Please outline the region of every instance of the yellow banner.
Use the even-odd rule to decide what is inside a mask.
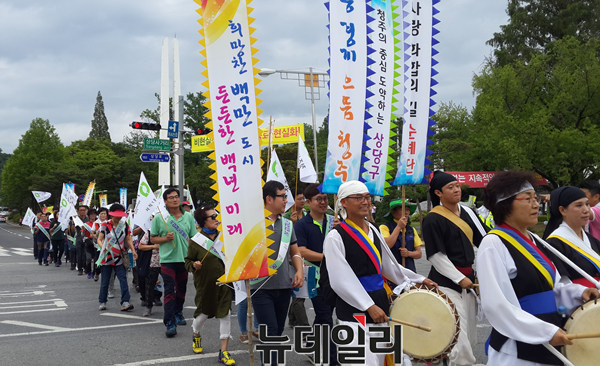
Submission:
[[[273,145],[292,143],[297,143],[300,135],[304,141],[304,124],[295,124],[297,125],[292,125],[276,127],[273,130]],[[192,152],[202,152],[213,151],[214,149],[213,141],[210,135],[199,135],[197,136],[192,136],[191,141]],[[259,129],[260,146],[268,146],[269,142],[268,129]]]
[[[107,194],[101,194],[97,197],[99,197],[100,207],[107,207],[108,205]]]

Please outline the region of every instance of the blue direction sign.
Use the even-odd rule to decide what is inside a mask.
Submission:
[[[179,122],[177,121],[168,121],[168,138],[173,138],[175,139],[179,137]]]
[[[146,162],[169,162],[170,160],[170,155],[168,154],[154,153],[142,153],[140,156],[141,161]]]

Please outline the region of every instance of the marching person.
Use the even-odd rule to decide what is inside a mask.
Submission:
[[[73,270],[77,267],[78,271],[78,275],[83,275],[86,257],[85,242],[87,232],[80,225],[76,225],[74,220],[72,218],[70,222],[69,233],[75,237],[75,244],[71,251],[71,270]],[[82,223],[84,224],[88,222],[87,211],[88,213],[88,206],[84,205],[79,205],[77,208],[77,216]]]
[[[35,238],[37,244],[38,250],[38,263],[41,267],[42,263],[47,266],[49,265],[48,260],[48,255],[51,235],[49,232],[51,223],[48,220],[50,213],[46,212],[40,216],[40,221],[36,224],[34,232]]]
[[[473,268],[475,257],[473,246],[478,246],[487,230],[477,215],[472,209],[460,205],[461,195],[461,188],[459,183],[453,175],[440,171],[436,171],[430,182],[429,190],[434,208],[429,212],[423,221],[423,235],[428,259],[432,265],[429,275],[431,279],[439,284],[440,288],[450,299],[455,305],[460,318],[460,331],[458,341],[449,356],[449,365],[473,365],[476,361],[472,349],[476,339],[476,317],[477,307],[476,294],[472,290],[475,279],[475,274]]]
[[[195,302],[196,308],[192,325],[193,333],[193,342],[192,347],[194,353],[203,353],[200,332],[207,319],[215,317],[219,319],[220,341],[220,349],[217,362],[227,365],[235,365],[235,361],[228,352],[228,344],[231,333],[231,314],[232,290],[226,286],[218,286],[217,281],[225,272],[224,261],[212,252],[208,252],[201,244],[191,240],[185,260],[185,266],[188,271],[193,273],[194,283],[196,291]],[[220,223],[217,219],[218,214],[212,206],[205,206],[195,211],[195,218],[201,228],[202,240],[213,243],[207,244],[212,246],[217,245],[216,240],[219,236],[218,227]],[[221,248],[214,247],[217,251]]]
[[[284,330],[288,309],[293,288],[300,288],[303,284],[303,260],[300,254],[293,229],[292,221],[282,217],[287,201],[285,187],[279,181],[267,181],[263,187],[263,198],[266,210],[272,213],[266,218],[273,223],[268,227],[274,232],[268,237],[274,242],[268,247],[274,251],[270,258],[275,262],[277,272],[269,277],[265,277],[250,281],[253,296],[252,305],[259,323],[267,325],[267,336],[281,336]],[[273,352],[271,358],[273,366],[278,364]]]
[[[56,267],[60,267],[62,263],[61,261],[64,250],[65,241],[65,237],[64,230],[62,226],[58,220],[59,210],[54,208],[53,213],[53,218],[51,222],[50,232],[51,236],[51,240],[53,249],[53,261]]]
[[[341,217],[340,223],[332,229],[325,238],[323,245],[324,265],[331,289],[338,296],[335,302],[336,313],[340,323],[354,329],[354,334],[358,334],[359,324],[354,317],[355,314],[365,314],[367,326],[387,324],[389,317],[389,301],[384,285],[383,275],[403,287],[415,283],[422,283],[429,286],[436,286],[435,282],[398,265],[380,233],[366,219],[371,209],[371,197],[364,183],[356,181],[349,181],[340,185],[338,193],[337,212]],[[384,365],[385,354],[373,354],[367,346],[365,352],[365,365]],[[369,344],[369,338],[376,335],[366,331],[364,344]],[[353,337],[352,343],[347,346],[358,346],[358,337]]]
[[[120,203],[115,203],[110,206],[109,213],[110,219],[102,224],[98,238],[98,244],[101,248],[99,259],[101,266],[101,282],[99,296],[99,311],[106,310],[106,304],[110,279],[114,270],[119,281],[121,292],[121,311],[129,311],[135,307],[129,303],[130,298],[130,294],[127,281],[127,271],[123,264],[123,257],[128,255],[127,249],[132,250],[134,259],[137,259],[137,254],[133,245],[129,226],[126,221],[121,219],[127,216],[125,209]]]
[[[178,189],[170,188],[164,191],[163,199],[169,213],[168,217],[163,218],[161,214],[157,214],[153,219],[150,234],[152,243],[161,245],[159,250],[161,267],[161,273],[164,283],[164,315],[163,319],[166,329],[166,337],[174,337],[177,333],[177,325],[186,325],[187,323],[183,315],[183,306],[185,299],[188,273],[185,267],[184,260],[187,254],[189,238],[193,237],[197,232],[194,219],[190,213],[181,208]]]
[[[591,212],[587,197],[583,190],[572,186],[564,186],[551,192],[550,201],[550,219],[544,234],[544,239],[551,245],[588,274],[600,281],[600,241],[584,230]],[[576,283],[593,288],[595,285],[553,253],[545,248],[541,250],[553,261],[561,275]]]
[[[311,280],[320,277],[320,269],[323,257],[323,243],[325,238],[334,226],[334,217],[325,213],[328,208],[328,198],[326,194],[320,192],[318,183],[308,184],[304,191],[304,196],[309,207],[309,213],[297,222],[294,227],[300,252],[305,261],[309,261],[309,277],[304,286],[308,287],[308,295],[311,300],[315,314],[313,325],[321,324],[327,324],[333,328],[333,306],[327,303],[322,294],[317,289],[316,282]],[[335,360],[337,356],[335,345],[332,341],[330,344],[330,355],[331,365],[338,364]],[[314,271],[314,275],[310,275],[310,271]],[[304,301],[302,304],[304,308]]]
[[[541,344],[548,343],[553,346],[573,344],[561,328],[561,317],[557,310],[557,305],[563,305],[570,312],[581,303],[600,295],[596,289],[588,289],[580,285],[561,281],[561,277],[555,266],[542,251],[542,239],[527,230],[538,223],[539,202],[534,189],[535,179],[533,175],[525,172],[508,171],[499,173],[491,179],[484,192],[485,206],[492,211],[497,225],[482,241],[477,254],[477,264],[482,308],[493,329],[489,340],[488,365],[524,366],[529,365],[563,365],[561,361]]]
[[[405,200],[404,214],[402,211],[402,200],[398,199],[390,202],[390,211],[385,215],[388,220],[385,224],[380,225],[379,229],[387,244],[398,263],[402,264],[404,258],[405,267],[416,273],[415,259],[420,259],[422,255],[421,247],[423,244],[416,230],[410,224],[410,218],[416,209],[416,205]],[[402,246],[402,233],[405,232],[405,247]]]

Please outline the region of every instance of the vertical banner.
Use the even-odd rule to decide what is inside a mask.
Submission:
[[[307,183],[317,183],[317,173],[308,152],[303,140],[299,135],[298,140],[297,167],[299,170],[299,181]]]
[[[146,231],[150,229],[152,216],[157,210],[160,202],[164,202],[161,197],[157,198],[148,183],[143,172],[141,172],[137,193],[134,219],[133,220],[133,224],[141,227]]]
[[[125,210],[127,210],[127,188],[120,188],[120,192],[119,194],[120,200],[120,204],[124,206]]]
[[[108,205],[107,194],[101,194],[97,197],[99,197],[99,203],[100,207],[107,207]]]
[[[78,198],[78,196],[73,192],[71,188],[74,185],[68,184],[63,184],[60,203],[59,213],[59,217],[58,219],[64,229],[68,227],[70,217],[77,215],[75,208]]]
[[[91,204],[92,199],[94,190],[95,188],[95,182],[90,182],[85,194],[83,202],[83,205],[90,206]]]
[[[259,142],[260,111],[256,106],[262,102],[255,97],[259,90],[254,87],[259,81],[257,77],[258,70],[253,66],[258,60],[253,57],[257,50],[252,46],[257,40],[251,36],[255,30],[248,25],[255,20],[248,16],[254,10],[246,5],[251,2],[246,0],[218,1],[194,0],[201,8],[197,11],[200,15],[201,55],[206,58],[200,63],[207,69],[202,73],[207,79],[203,85],[209,90],[203,94],[209,100],[205,105],[210,111],[205,115],[211,120],[206,126],[212,130],[209,135],[214,141],[214,152],[209,155],[214,161],[210,168],[216,172],[211,177],[217,182],[211,187],[217,192],[214,198],[218,203],[217,210],[220,214],[220,230],[223,234],[225,261],[225,274],[218,280],[226,282],[263,277],[275,272],[268,269],[267,250],[268,244],[266,215],[262,198],[262,175]]]
[[[271,161],[267,173],[266,180],[268,181],[273,180],[282,183],[285,189],[287,197],[287,201],[285,209],[286,211],[294,205],[295,199],[292,193],[286,178],[284,172],[277,154],[274,149],[271,154]]]
[[[66,185],[74,194],[75,192],[75,184],[73,183],[64,183],[64,185]]]
[[[366,1],[331,0],[325,4],[329,9],[329,29],[330,35],[329,58],[329,96],[330,100],[329,115],[329,130],[324,179],[322,189],[323,193],[336,193],[340,185],[346,181],[359,179],[364,129],[367,74],[367,22]]]
[[[370,0],[371,5],[368,9],[368,24],[367,29],[368,45],[367,50],[368,58],[367,63],[369,67],[367,71],[367,111],[365,115],[365,139],[363,147],[363,164],[361,168],[361,179],[368,188],[372,195],[382,196],[388,193],[383,190],[390,185],[385,180],[393,178],[387,174],[389,150],[390,128],[393,106],[395,56],[394,41],[394,29],[392,19],[392,0]]]
[[[433,126],[434,122],[430,118],[434,113],[431,107],[435,104],[431,98],[437,93],[431,88],[438,83],[433,78],[437,73],[433,68],[438,62],[432,58],[439,53],[432,47],[438,43],[433,37],[440,32],[433,27],[440,22],[434,16],[440,12],[434,7],[440,0],[426,1],[414,0],[412,1],[403,1],[404,27],[404,33],[408,35],[404,48],[404,67],[405,73],[404,84],[404,109],[401,153],[394,185],[417,184],[426,184],[428,180],[424,177],[431,172],[424,167],[432,163],[426,157],[432,153],[427,147],[433,143],[427,138],[430,133],[429,127]]]

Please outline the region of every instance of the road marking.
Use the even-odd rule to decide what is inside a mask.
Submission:
[[[28,256],[32,255],[32,249],[18,248],[11,248],[11,249],[13,253],[14,254],[22,256]]]
[[[134,315],[124,314],[117,313],[113,313],[105,312],[107,313],[102,313],[99,315],[105,316],[109,316],[123,318],[129,319],[144,320],[153,320],[155,319],[150,319],[147,317],[138,316]]]
[[[60,327],[45,325],[20,321],[7,320],[2,322],[2,323],[20,326],[36,328],[50,330],[56,331],[63,330],[67,330],[71,328],[68,328]]]
[[[11,255],[8,250],[4,249],[0,249],[0,256],[11,256]]]
[[[477,324],[476,327],[479,328],[488,328],[492,326],[490,324],[482,323],[481,324]]]
[[[113,366],[134,366],[155,365],[165,363],[185,361],[191,360],[211,358],[218,357],[218,351],[213,353],[209,353],[197,355],[192,355],[173,357],[167,358],[153,359],[128,363],[116,364],[111,365]],[[232,355],[237,354],[248,353],[248,350],[233,350],[228,353]]]
[[[31,304],[45,302],[53,302],[57,300],[60,301],[62,301],[62,299],[45,299],[43,300],[34,300],[28,301],[14,302],[0,303],[0,305],[21,304]]]
[[[53,311],[66,310],[66,307],[60,307],[62,308],[49,309],[29,310],[18,311],[6,312],[0,312],[0,315],[19,314],[23,313],[42,312]]]
[[[33,291],[31,292],[11,293],[6,293],[0,294],[0,297],[10,297],[29,296],[35,296],[42,295],[46,292],[42,291]],[[55,291],[51,291],[52,293]]]
[[[38,331],[18,333],[6,334],[0,334],[0,338],[17,337],[22,336],[26,336],[48,334],[61,333],[74,332],[94,330],[127,327],[143,325],[154,324],[162,324],[163,320],[161,319],[155,319],[155,320],[137,323],[131,323],[110,325],[89,327],[77,328],[66,328],[59,330],[52,330]],[[8,321],[0,321],[0,323],[4,323]],[[56,310],[64,310],[62,309],[53,309]],[[46,309],[42,311],[49,311]]]

